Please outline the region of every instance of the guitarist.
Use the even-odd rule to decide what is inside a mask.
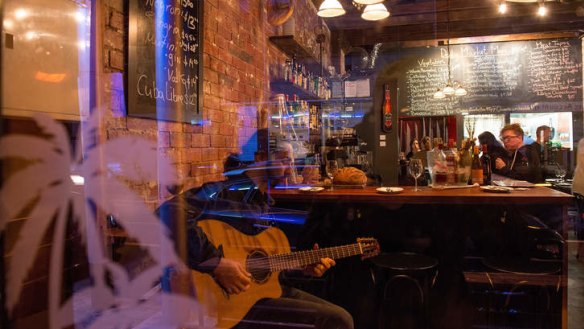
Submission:
[[[162,220],[167,224],[173,235],[177,232],[177,220],[187,220],[187,265],[193,270],[209,274],[222,287],[227,294],[245,294],[251,283],[251,275],[239,262],[223,257],[221,250],[214,246],[201,228],[196,223],[201,216],[206,205],[197,197],[197,191],[201,188],[196,188],[180,194],[163,204],[157,211]],[[265,298],[258,301],[234,328],[284,328],[292,326],[305,325],[311,328],[324,329],[354,329],[353,317],[343,308],[301,290],[288,286],[282,285],[283,292],[281,298]],[[330,268],[335,265],[335,260],[328,258],[322,258],[319,263],[309,265],[304,268],[304,274],[315,277],[321,277]],[[249,177],[259,188],[261,192],[265,192],[266,183],[276,171],[272,170],[263,171],[253,170],[253,177]],[[239,229],[247,230],[240,225]],[[257,206],[267,206],[263,204]]]

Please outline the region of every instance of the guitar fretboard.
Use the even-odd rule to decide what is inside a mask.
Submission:
[[[362,254],[364,253],[359,243],[355,243],[355,244],[333,247],[283,254],[278,254],[266,257],[268,264],[263,263],[269,266],[270,271],[280,271],[290,269],[298,269],[310,264],[319,263],[321,258],[326,258],[339,259]]]

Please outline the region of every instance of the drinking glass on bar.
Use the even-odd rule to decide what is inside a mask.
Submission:
[[[337,160],[327,160],[325,167],[325,171],[327,176],[330,178],[331,182],[331,190],[333,189],[334,181],[334,175],[335,173],[339,168]]]
[[[564,182],[565,177],[567,173],[566,169],[558,165],[555,170],[555,175],[558,180],[559,183]]]
[[[415,183],[415,187],[414,191],[419,191],[417,184],[418,179],[422,174],[424,170],[423,164],[421,160],[422,159],[411,159],[408,166],[408,171],[410,175],[414,178]]]

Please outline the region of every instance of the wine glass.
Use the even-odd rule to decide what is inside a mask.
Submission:
[[[335,173],[339,168],[337,160],[327,160],[325,167],[325,171],[327,176],[331,179],[331,190],[333,189],[334,181],[334,175]]]
[[[414,191],[419,191],[417,184],[418,179],[422,174],[424,170],[423,164],[421,159],[411,159],[408,166],[408,171],[410,175],[414,178],[415,183],[415,187]]]
[[[567,173],[566,169],[562,167],[558,166],[555,170],[555,175],[559,182],[563,182],[565,177]]]

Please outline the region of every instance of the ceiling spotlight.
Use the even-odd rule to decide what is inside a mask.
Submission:
[[[390,16],[390,14],[387,9],[382,3],[378,3],[378,4],[367,5],[364,10],[361,16],[364,20],[375,21],[379,20],[384,19]]]
[[[327,18],[340,16],[345,14],[345,11],[341,4],[340,4],[338,0],[325,0],[320,6],[317,15],[321,17],[327,17]]]
[[[538,7],[537,15],[541,17],[546,16],[547,14],[547,9],[543,3],[543,1]]]
[[[507,11],[507,5],[505,0],[504,0],[502,1],[501,1],[498,8],[498,12],[501,14],[505,14]]]

